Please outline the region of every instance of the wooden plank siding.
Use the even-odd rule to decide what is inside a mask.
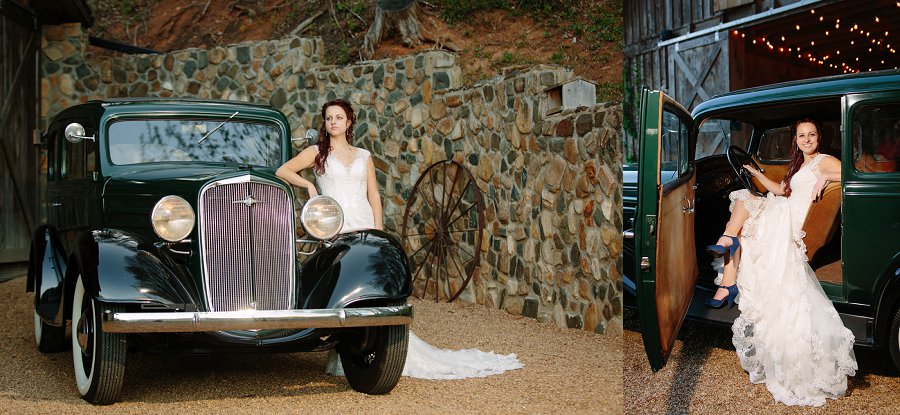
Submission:
[[[638,112],[641,89],[661,90],[690,109],[712,96],[730,91],[733,83],[731,79],[732,70],[730,63],[736,56],[731,52],[728,30],[716,31],[659,47],[666,40],[676,38],[801,1],[801,0],[626,0],[623,5],[624,33],[624,57],[626,90],[624,104],[625,130],[625,159],[637,157],[637,133],[634,126],[639,125]]]
[[[36,95],[37,91],[36,52],[40,42],[36,17],[27,10],[4,0],[0,12],[0,31],[2,35],[0,42],[0,113],[0,231],[0,265],[27,261],[30,244],[31,233],[36,225],[38,191],[37,147],[35,143]]]

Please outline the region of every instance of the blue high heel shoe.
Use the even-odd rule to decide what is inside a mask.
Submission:
[[[729,308],[733,307],[735,303],[735,300],[739,292],[736,284],[729,286],[720,286],[728,291],[728,295],[722,299],[718,300],[714,298],[710,298],[705,301],[705,305],[712,308],[718,309],[723,307],[727,303]]]
[[[726,265],[730,262],[730,257],[733,257],[735,252],[740,246],[739,240],[737,237],[728,235],[722,235],[722,237],[727,237],[732,239],[733,244],[727,247],[718,244],[712,245],[708,245],[706,248],[707,253],[709,253],[712,257],[717,258],[724,256],[724,264]]]

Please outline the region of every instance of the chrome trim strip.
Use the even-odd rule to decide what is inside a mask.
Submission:
[[[412,306],[408,304],[400,306],[325,309],[293,310],[276,310],[262,311],[256,310],[221,312],[174,312],[114,313],[107,311],[103,313],[103,330],[112,333],[151,333],[196,332],[275,329],[336,328],[381,326],[394,325],[410,325],[413,320]]]

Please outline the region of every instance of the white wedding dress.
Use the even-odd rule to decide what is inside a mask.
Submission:
[[[843,324],[808,263],[801,228],[812,200],[812,193],[818,174],[818,163],[827,155],[818,155],[791,178],[791,197],[776,196],[770,193],[764,198],[754,198],[745,190],[731,193],[732,209],[735,200],[742,199],[751,215],[743,227],[740,240],[742,252],[740,259],[737,280],[741,298],[739,305],[740,315],[733,324],[733,342],[742,367],[748,372],[752,383],[764,382],[775,400],[788,405],[824,405],[826,397],[834,399],[843,396],[847,388],[847,377],[855,374],[857,366],[853,350],[854,336]]]
[[[406,363],[402,374],[406,376],[427,379],[459,379],[489,376],[524,367],[514,354],[504,355],[472,349],[455,350],[439,349],[427,344],[410,331]],[[345,218],[341,233],[374,228],[374,216],[367,197],[366,168],[370,153],[363,149],[357,149],[355,157],[348,166],[331,153],[326,160],[324,173],[316,178],[322,194],[334,198],[342,208]],[[345,376],[337,353],[333,349],[329,354],[326,372],[336,376]]]

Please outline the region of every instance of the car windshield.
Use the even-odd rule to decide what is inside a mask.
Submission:
[[[109,157],[112,164],[121,165],[161,162],[214,162],[237,163],[264,166],[278,166],[281,161],[281,142],[280,131],[277,125],[273,123],[250,122],[232,118],[222,118],[212,119],[129,119],[116,121],[109,126],[108,135]]]
[[[706,120],[700,125],[698,134],[695,159],[700,159],[715,155],[725,154],[725,149],[727,145],[734,145],[743,149],[746,149],[753,132],[752,125],[733,119],[711,118]]]

